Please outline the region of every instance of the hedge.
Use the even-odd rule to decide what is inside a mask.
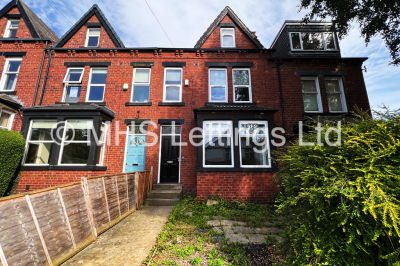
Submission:
[[[341,124],[341,145],[332,147],[327,145],[300,146],[298,140],[279,152],[280,170],[278,174],[281,182],[278,211],[288,218],[287,236],[284,247],[289,261],[292,265],[400,265],[400,231],[399,227],[400,207],[400,112],[387,112],[375,113],[374,119],[366,113],[357,113],[358,123]],[[305,141],[316,141],[317,131],[313,131],[305,136]],[[329,125],[325,123],[322,133],[323,140]],[[336,140],[337,135],[330,133],[330,141]]]
[[[4,196],[12,180],[15,175],[16,171],[24,152],[25,146],[25,140],[21,134],[17,132],[13,131],[0,130],[0,197]]]

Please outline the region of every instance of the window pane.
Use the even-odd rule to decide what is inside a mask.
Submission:
[[[80,80],[83,70],[81,69],[70,69],[67,76],[66,81],[72,82],[76,82]]]
[[[0,122],[0,127],[4,127],[7,128],[9,124],[11,116],[11,114],[6,113],[2,112],[4,113],[1,113]]]
[[[182,81],[181,75],[182,71],[180,70],[166,70],[166,84],[181,84],[181,79]]]
[[[30,140],[43,140],[47,141],[52,140],[52,139],[51,135],[53,127],[56,131],[56,121],[34,121],[33,120],[32,125]]]
[[[328,102],[329,110],[332,111],[343,111],[343,107],[342,106],[340,94],[328,94],[327,99],[328,97]]]
[[[339,81],[337,80],[325,80],[325,85],[327,93],[341,93],[339,85]]]
[[[235,101],[250,101],[249,92],[249,88],[247,87],[235,87]]]
[[[234,29],[222,29],[222,35],[233,35],[234,33]]]
[[[135,76],[135,83],[150,83],[150,70],[148,69],[136,69]]]
[[[247,138],[245,137],[241,137],[240,142],[241,140],[241,159],[242,165],[268,165],[268,160],[267,156],[268,152],[266,149],[266,143],[263,143],[267,140],[266,139],[261,137],[255,138],[251,137]]]
[[[149,100],[149,91],[150,87],[148,86],[134,86],[133,99],[132,101],[135,102],[148,102]]]
[[[133,126],[129,126],[129,134],[147,134],[148,126],[149,125],[143,125],[143,131],[140,130],[140,125],[137,125]]]
[[[11,38],[15,38],[16,37],[17,29],[11,29],[10,28],[8,37]]]
[[[88,38],[88,42],[87,46],[90,47],[97,47],[99,42],[99,37],[97,36],[89,36]]]
[[[248,85],[250,84],[249,75],[249,71],[247,70],[233,70],[233,85]]]
[[[81,89],[81,87],[69,86],[67,86],[67,91],[66,95],[65,102],[79,102],[80,95]]]
[[[176,127],[170,126],[163,126],[162,129],[162,134],[180,134],[181,132],[181,127],[179,126],[174,126]],[[175,128],[175,130],[172,129]],[[173,133],[174,132],[176,133]]]
[[[16,74],[8,74],[5,76],[6,80],[5,81],[3,90],[14,90],[16,85],[18,75]]]
[[[251,123],[247,123],[245,124],[240,124],[239,134],[241,135],[250,134],[266,134],[265,128],[265,124]]]
[[[107,69],[93,69],[92,71],[91,84],[104,84],[106,83],[107,75]]]
[[[224,102],[226,101],[225,88],[226,87],[211,87],[211,101],[214,102]]]
[[[322,39],[321,33],[302,33],[303,49],[306,50],[322,50],[324,49]]]
[[[210,70],[210,85],[226,85],[226,70]]]
[[[221,46],[226,47],[233,47],[234,45],[233,36],[228,35],[224,35],[226,36],[223,36],[223,45]]]
[[[310,92],[315,92],[316,94],[317,90],[316,85],[316,81],[314,80],[303,80],[301,81],[302,91],[303,93]]]
[[[8,69],[7,72],[19,72],[20,64],[21,66],[21,61],[9,61]]]
[[[88,136],[90,133],[91,128],[92,130],[93,122],[90,120],[68,120],[67,123],[67,130],[65,136],[65,141],[84,141],[88,140]]]
[[[205,165],[232,165],[232,161],[231,152],[232,147],[227,145],[230,145],[230,138],[228,137],[215,137],[211,138],[204,138],[205,142],[204,141],[205,149]]]
[[[17,20],[12,20],[14,21],[10,21],[10,27],[15,28],[17,28],[19,26],[19,22],[21,21]]]
[[[178,87],[167,86],[166,89],[166,94],[165,99],[168,101],[179,101],[180,95],[180,88]]]
[[[307,111],[319,111],[318,106],[317,98],[317,94],[311,94],[303,93],[304,110]]]
[[[291,33],[292,49],[301,49],[301,46],[299,33]]]
[[[326,48],[329,49],[335,49],[335,45],[334,40],[333,33],[325,33],[324,38],[325,38]]]
[[[48,164],[50,159],[52,155],[52,151],[53,143],[30,143],[28,146],[25,163],[30,164]]]
[[[215,122],[217,123],[207,123],[205,124],[204,133],[206,135],[214,135],[229,134],[230,136],[231,130],[231,125],[227,123],[221,123]]]
[[[104,86],[91,86],[90,89],[89,101],[102,101],[103,99]]]
[[[90,28],[89,31],[89,36],[99,36],[101,31],[101,28]]]
[[[65,146],[64,145],[61,163],[66,164],[87,164],[87,162],[89,155],[90,145],[87,143],[71,143]]]

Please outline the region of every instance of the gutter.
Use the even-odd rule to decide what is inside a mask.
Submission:
[[[39,86],[42,73],[43,66],[46,52],[46,48],[47,48],[48,41],[46,41],[45,50],[44,48],[42,59],[40,68],[37,82],[35,89],[34,98],[32,103],[32,107],[35,106],[38,90]]]
[[[39,102],[39,105],[43,104],[42,103],[43,98],[46,84],[47,83],[47,79],[50,65],[51,64],[52,54],[52,49],[50,49],[52,48],[48,49],[50,52],[50,54],[47,67],[46,72],[43,83],[42,87],[41,94]],[[45,49],[46,52],[47,49]]]
[[[272,52],[276,50],[274,49],[252,49],[230,48],[222,48],[212,49],[208,48],[204,49],[198,48],[173,48],[167,47],[169,48],[161,47],[136,47],[114,48],[91,47],[71,48],[62,48],[50,47],[52,48],[48,48],[45,50],[64,51],[72,50],[79,51],[87,51],[91,50],[102,51],[108,51],[112,50],[123,51],[130,51],[134,50],[143,51],[152,51],[156,50],[169,51],[174,51],[180,50],[188,52],[195,52],[199,51],[210,52],[219,52],[223,51],[228,52],[236,52],[240,51],[253,52]]]

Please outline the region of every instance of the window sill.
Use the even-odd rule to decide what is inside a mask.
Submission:
[[[227,102],[207,102],[206,101],[205,106],[224,105],[235,105],[239,106],[246,105],[252,105],[256,106],[258,104],[255,102],[248,102],[244,103],[240,102],[235,102],[231,103]]]
[[[24,166],[24,164],[21,168],[22,171],[41,171],[46,170],[65,171],[105,171],[107,170],[107,166],[93,166],[89,165],[85,166],[68,166],[56,165],[38,166],[34,166],[30,165]]]
[[[197,172],[277,172],[278,170],[279,169],[275,166],[273,165],[269,168],[245,168],[237,167],[225,168],[215,167],[217,168],[201,167],[197,166],[196,169]]]
[[[0,91],[0,94],[12,95],[16,95],[17,93],[17,91]]]
[[[152,102],[127,102],[126,101],[125,106],[152,106]]]
[[[77,105],[89,105],[93,103],[98,105],[101,106],[106,106],[106,102],[55,102],[55,104],[62,104]]]
[[[159,102],[158,106],[185,106],[185,102]]]

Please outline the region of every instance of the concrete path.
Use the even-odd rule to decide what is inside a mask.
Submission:
[[[140,210],[136,211],[115,226],[99,236],[97,240],[63,264],[61,266],[74,266],[78,265],[91,266],[132,266],[141,265],[141,263],[148,255],[151,249],[155,244],[157,236],[162,230],[167,221],[167,219],[174,206],[145,206]]]

